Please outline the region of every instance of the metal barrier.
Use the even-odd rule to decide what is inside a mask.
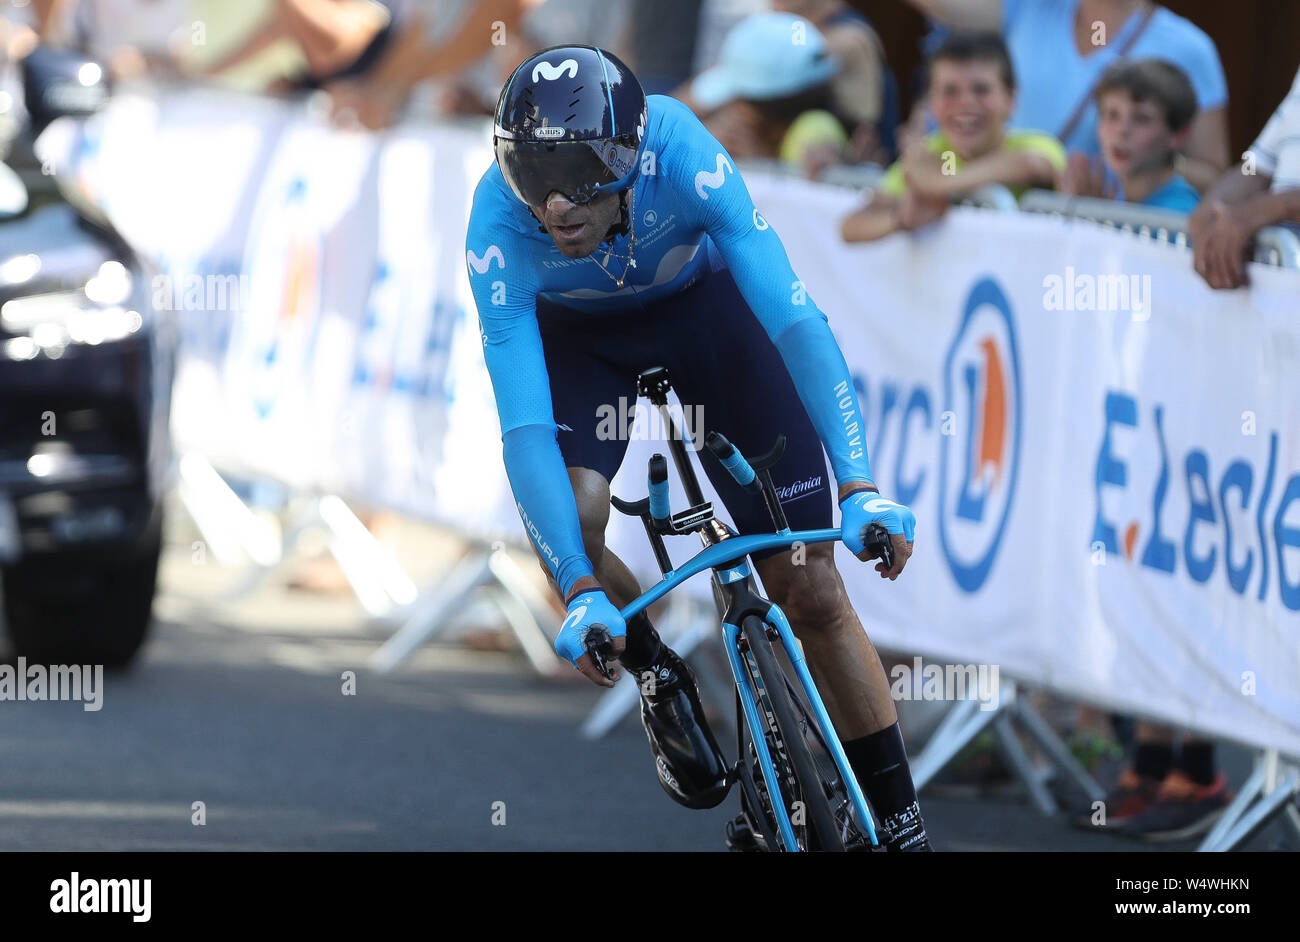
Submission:
[[[748,158],[736,161],[736,169],[743,175],[752,173],[785,178],[803,178],[804,174],[801,167],[773,158]]]
[[[835,164],[823,169],[815,181],[858,190],[869,190],[874,188],[886,172],[886,168],[873,164]],[[737,169],[743,174],[760,174],[782,178],[806,179],[803,167],[773,158],[749,158],[737,161]]]
[[[888,169],[874,164],[836,164],[821,170],[816,182],[862,191],[870,191],[876,188]],[[1019,207],[1014,196],[1007,187],[997,184],[990,184],[972,191],[953,200],[953,204],[1006,212],[1016,211]],[[774,159],[750,159],[738,162],[738,169],[743,173],[759,173],[786,178],[804,178],[802,170],[796,166]]]
[[[1256,234],[1254,260],[1263,264],[1300,270],[1300,235],[1291,229],[1280,227],[1265,227]]]
[[[1072,219],[1083,219],[1146,238],[1183,246],[1191,246],[1187,226],[1189,216],[1179,212],[1102,199],[1069,196],[1051,191],[1031,190],[1020,201],[1021,210]],[[1300,269],[1300,238],[1291,230],[1279,227],[1266,227],[1255,234],[1253,259],[1258,263],[1292,269]]]
[[[885,168],[874,164],[861,164],[857,165],[839,164],[825,168],[819,176],[818,181],[823,183],[862,190],[874,189],[886,172]]]
[[[1007,187],[999,184],[988,184],[955,198],[952,202],[956,205],[986,209],[1002,212],[1015,212],[1019,210],[1019,206],[1015,197]]]

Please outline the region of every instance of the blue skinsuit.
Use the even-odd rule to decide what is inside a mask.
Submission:
[[[613,277],[621,276],[629,248],[626,234],[615,238],[609,260],[604,262],[605,243],[585,259],[566,259],[492,164],[476,188],[466,241],[468,274],[480,317],[486,363],[493,383],[501,425],[506,470],[525,528],[566,596],[577,579],[594,574],[582,545],[577,508],[560,448],[538,315],[538,298],[598,317],[627,317],[642,313],[646,306],[682,292],[725,264],[741,294],[778,350],[831,463],[837,483],[871,481],[862,417],[850,373],[825,317],[797,280],[778,235],[758,213],[729,155],[686,106],[666,95],[647,98],[648,116],[640,170],[632,192],[636,267],[628,269],[624,288],[617,290]]]

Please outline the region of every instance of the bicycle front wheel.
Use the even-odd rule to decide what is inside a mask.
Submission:
[[[802,800],[809,831],[816,834],[817,846],[806,848],[842,852],[845,847],[832,807],[817,766],[807,745],[805,722],[791,701],[787,680],[778,663],[768,635],[768,626],[759,616],[751,615],[742,622],[742,633],[752,654],[764,689],[759,698],[770,704],[770,711],[760,711],[776,728],[769,730],[775,740],[773,752],[780,773],[781,758],[788,760],[797,784],[797,794],[789,795],[791,802]]]

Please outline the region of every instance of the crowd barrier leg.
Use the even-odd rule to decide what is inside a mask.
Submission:
[[[999,750],[1041,814],[1049,815],[1058,811],[1058,805],[1046,783],[1052,772],[1060,773],[1093,801],[1102,800],[1105,791],[1074,758],[1068,748],[1042,718],[1019,696],[1015,682],[1001,680],[998,703],[993,710],[982,710],[978,700],[957,701],[935,730],[927,744],[911,763],[914,782],[918,791],[924,788],[956,755],[988,726],[993,726]],[[1051,768],[1044,770],[1037,769],[1015,733],[1018,725],[1050,760]]]
[[[188,452],[178,462],[178,496],[200,533],[208,551],[223,565],[244,570],[251,561],[252,567],[218,597],[225,603],[235,602],[253,593],[281,569],[307,531],[322,530],[327,534],[327,546],[364,609],[373,617],[382,617],[397,607],[410,606],[419,594],[415,584],[342,499],[334,495],[298,497],[276,504],[286,521],[278,534],[275,527],[258,517],[210,463],[198,453]]]
[[[992,725],[1001,752],[1010,767],[1025,786],[1033,803],[1042,815],[1053,815],[1060,809],[1046,785],[1044,773],[1036,767],[1017,737],[1012,721],[1013,711],[1003,711]]]
[[[382,673],[389,672],[418,648],[438,634],[455,614],[463,608],[471,595],[488,580],[490,573],[488,565],[489,551],[475,547],[432,590],[422,594],[413,607],[404,623],[369,659],[370,668]]]
[[[1089,800],[1094,802],[1105,800],[1105,790],[1075,757],[1068,747],[1043,719],[1020,698],[1013,703],[1012,708],[1025,731],[1052,761],[1058,771],[1064,773]]]
[[[931,736],[925,747],[910,763],[915,786],[919,792],[970,742],[987,726],[997,718],[998,711],[980,711],[978,702],[973,700],[963,700],[955,703]],[[1004,682],[999,692],[1000,699],[1004,696],[1008,685]]]
[[[261,567],[268,568],[277,565],[283,558],[280,540],[263,522],[259,520],[207,460],[197,453],[187,452],[178,461],[178,494],[187,512],[198,528],[208,550],[223,566],[242,566],[248,559]]]
[[[543,675],[554,673],[558,659],[549,636],[539,623],[533,612],[546,612],[549,608],[549,601],[535,582],[530,580],[511,556],[501,548],[496,548],[488,557],[487,564],[492,576],[500,585],[494,596],[523,651],[537,673]]]
[[[501,542],[490,546],[475,541],[470,551],[449,574],[409,606],[403,625],[369,658],[369,667],[381,673],[390,672],[422,645],[442,632],[465,607],[472,596],[483,590],[504,617],[534,670],[544,676],[553,675],[561,664],[552,649],[551,640],[533,611],[547,611],[545,600],[505,551]]]
[[[1252,773],[1198,848],[1198,852],[1225,852],[1234,850],[1251,839],[1276,818],[1281,817],[1296,835],[1300,837],[1300,768],[1280,759],[1277,749],[1259,752]]]
[[[416,600],[418,591],[414,583],[342,499],[332,494],[315,500],[314,514],[329,535],[328,547],[363,607],[373,617],[381,617],[388,614],[396,606],[408,606]]]

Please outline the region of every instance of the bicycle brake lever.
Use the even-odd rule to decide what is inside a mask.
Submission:
[[[879,523],[871,523],[863,528],[862,535],[865,550],[869,552],[869,558],[876,558],[882,561],[887,571],[893,568],[894,552],[890,535],[884,526]]]
[[[607,628],[603,625],[598,624],[591,627],[584,639],[584,646],[591,659],[593,664],[606,679],[613,680],[612,671],[608,666],[608,662],[612,653],[612,638]]]

